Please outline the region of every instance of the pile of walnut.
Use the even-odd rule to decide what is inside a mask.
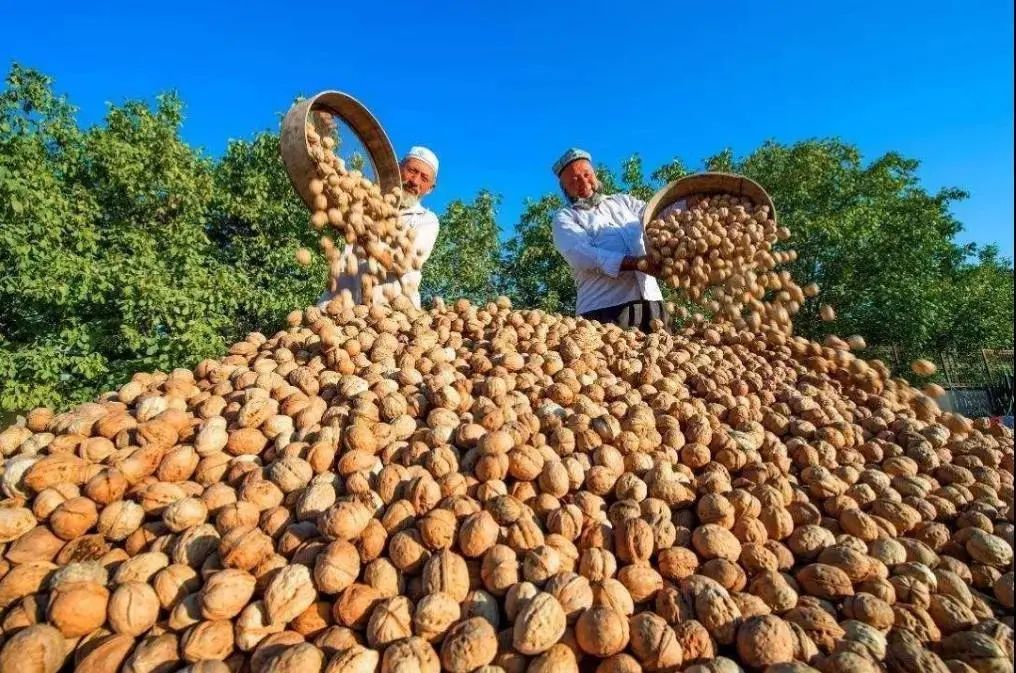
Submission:
[[[1,433],[3,502],[0,506],[0,673],[173,673],[638,673],[767,671],[774,673],[963,673],[1013,670],[1013,438],[1007,429],[941,412],[931,399],[852,355],[765,327],[753,334],[726,324],[647,334],[537,311],[512,310],[505,300],[479,308],[462,301],[420,312],[401,296],[387,306],[330,305],[292,314],[288,328],[269,338],[256,333],[193,370],[137,375],[123,387],[63,414],[40,408]]]
[[[329,236],[322,237],[321,246],[329,262],[331,292],[336,293],[342,277],[352,278],[361,295],[371,301],[375,296],[374,290],[389,285],[388,300],[411,289],[400,287],[400,278],[411,269],[419,270],[422,264],[414,243],[414,231],[405,225],[399,217],[399,190],[383,195],[379,187],[357,170],[347,170],[344,161],[335,152],[336,147],[335,122],[330,116],[317,114],[306,126],[306,136],[311,157],[316,164],[318,177],[311,180],[309,188],[315,199],[311,223],[318,231],[330,227],[340,234],[348,247],[343,251],[338,250]],[[296,259],[302,264],[310,263],[310,252],[301,248]]]
[[[776,271],[777,267],[796,258],[796,251],[775,251],[774,246],[790,237],[789,229],[778,227],[767,205],[755,205],[749,198],[721,194],[689,196],[683,208],[670,208],[647,225],[645,232],[650,255],[661,267],[660,279],[681,292],[683,298],[706,309],[714,322],[731,322],[739,329],[758,329],[764,324],[777,327],[788,333],[792,331],[792,320],[806,298],[819,294],[817,286],[799,287],[787,271]]]

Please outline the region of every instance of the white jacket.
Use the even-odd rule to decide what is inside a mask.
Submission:
[[[421,263],[425,263],[431,254],[439,231],[439,221],[435,213],[419,204],[409,208],[400,213],[401,221],[416,231],[414,244],[420,255]],[[419,286],[422,280],[422,272],[417,270],[409,270],[399,280],[377,285],[373,292],[375,302],[383,301],[385,288],[392,287],[401,292],[400,283],[417,308],[421,308],[421,300]],[[349,289],[355,302],[361,303],[361,290],[359,276],[351,276],[343,274],[338,280],[337,294],[344,289]],[[326,290],[318,300],[318,306],[323,308],[335,295]],[[339,256],[343,261],[353,254],[351,246],[345,246]],[[367,260],[360,260],[359,275],[367,272]]]
[[[657,301],[664,299],[656,279],[641,272],[619,272],[624,256],[638,257],[646,254],[641,218],[646,203],[625,193],[606,196],[598,205],[588,209],[579,209],[569,206],[556,211],[553,221],[553,238],[555,246],[571,267],[577,290],[576,313],[580,315],[590,311],[618,305],[637,300]]]

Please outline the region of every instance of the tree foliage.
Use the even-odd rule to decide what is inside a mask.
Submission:
[[[276,132],[230,143],[223,156],[214,159],[187,145],[179,136],[184,106],[174,94],[159,96],[154,104],[131,101],[109,108],[103,124],[81,129],[70,102],[54,93],[48,77],[15,64],[0,95],[0,408],[0,414],[46,404],[64,407],[124,383],[136,371],[191,366],[204,357],[221,355],[228,344],[255,330],[275,332],[288,311],[311,304],[324,286],[327,265],[319,255],[308,268],[292,262],[297,247],[316,247],[318,235],[307,224],[307,213],[291,186],[279,156]],[[949,207],[966,194],[953,188],[930,194],[917,181],[918,162],[891,152],[865,163],[856,147],[835,139],[764,145],[742,158],[725,149],[703,162],[702,169],[735,171],[754,178],[773,195],[781,222],[792,228],[799,257],[792,270],[801,283],[816,282],[824,289],[820,299],[807,303],[797,326],[808,336],[861,333],[875,348],[892,345],[907,357],[988,347],[1013,347],[1013,267],[994,247],[959,246],[955,235],[962,229]],[[504,293],[520,306],[572,312],[576,293],[568,266],[552,245],[551,218],[564,201],[556,192],[529,199],[511,237],[502,244],[496,216],[501,197],[484,189],[471,200],[454,200],[442,215],[437,245],[424,271],[422,296],[483,302]],[[632,155],[615,172],[603,165],[597,169],[609,191],[627,191],[646,201],[664,184],[690,172],[678,158],[647,173],[640,156]],[[840,318],[830,326],[815,318],[820,301],[835,305]]]
[[[944,329],[947,287],[974,248],[961,246],[953,240],[962,227],[949,211],[950,204],[967,194],[952,188],[931,195],[920,186],[917,175],[918,162],[890,152],[864,166],[858,149],[836,140],[802,142],[789,147],[769,142],[731,167],[733,171],[747,175],[766,187],[776,203],[779,218],[795,235],[789,243],[800,255],[791,270],[800,283],[816,282],[822,289],[821,299],[807,303],[801,322],[803,333],[815,337],[833,331],[870,335],[875,342],[896,344],[910,352],[936,340]],[[838,320],[830,325],[814,319],[819,303],[829,303],[838,308]]]
[[[298,244],[313,240],[282,172],[275,139],[261,136],[250,144],[234,143],[221,161],[215,164],[181,140],[182,104],[173,94],[160,96],[153,107],[133,101],[109,109],[104,124],[80,130],[69,102],[53,94],[48,78],[15,65],[0,96],[0,266],[0,409],[18,409],[79,401],[125,381],[136,371],[192,365],[203,357],[221,354],[227,345],[253,329],[278,324],[284,312],[321,287],[324,268],[303,270],[288,262]]]
[[[575,304],[575,287],[569,270],[564,259],[557,253],[552,239],[551,224],[553,213],[563,206],[563,200],[559,195],[549,194],[537,200],[529,200],[517,226],[515,236],[506,243],[505,275],[510,281],[506,291],[516,305],[535,307],[554,312],[571,311]]]
[[[498,295],[498,286],[501,281],[500,272],[499,230],[496,220],[496,211],[501,198],[483,189],[470,204],[457,199],[449,204],[440,220],[439,234],[430,257],[424,267],[420,298],[425,304],[435,297],[452,299],[465,298],[477,304]]]
[[[216,164],[214,172],[215,195],[210,205],[207,230],[220,258],[244,278],[245,288],[238,296],[237,329],[242,333],[271,328],[295,307],[301,307],[314,300],[325,286],[327,264],[321,255],[313,255],[309,268],[292,264],[298,247],[317,248],[319,236],[308,224],[308,211],[291,185],[279,152],[279,135],[263,131],[251,141],[236,140],[230,143],[224,155]]]

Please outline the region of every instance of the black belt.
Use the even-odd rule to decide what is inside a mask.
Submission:
[[[597,309],[583,313],[581,317],[603,323],[609,323],[618,325],[624,328],[637,328],[644,332],[650,332],[650,322],[655,319],[663,320],[667,324],[669,316],[663,301],[637,300],[613,306]]]

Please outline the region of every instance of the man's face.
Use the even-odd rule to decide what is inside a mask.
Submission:
[[[592,165],[587,159],[581,159],[570,163],[562,170],[559,180],[562,188],[571,199],[585,199],[591,197],[599,187],[599,183]]]
[[[418,199],[424,197],[432,191],[436,183],[436,177],[433,169],[429,164],[414,157],[409,157],[403,161],[400,168],[403,191],[413,195]]]

